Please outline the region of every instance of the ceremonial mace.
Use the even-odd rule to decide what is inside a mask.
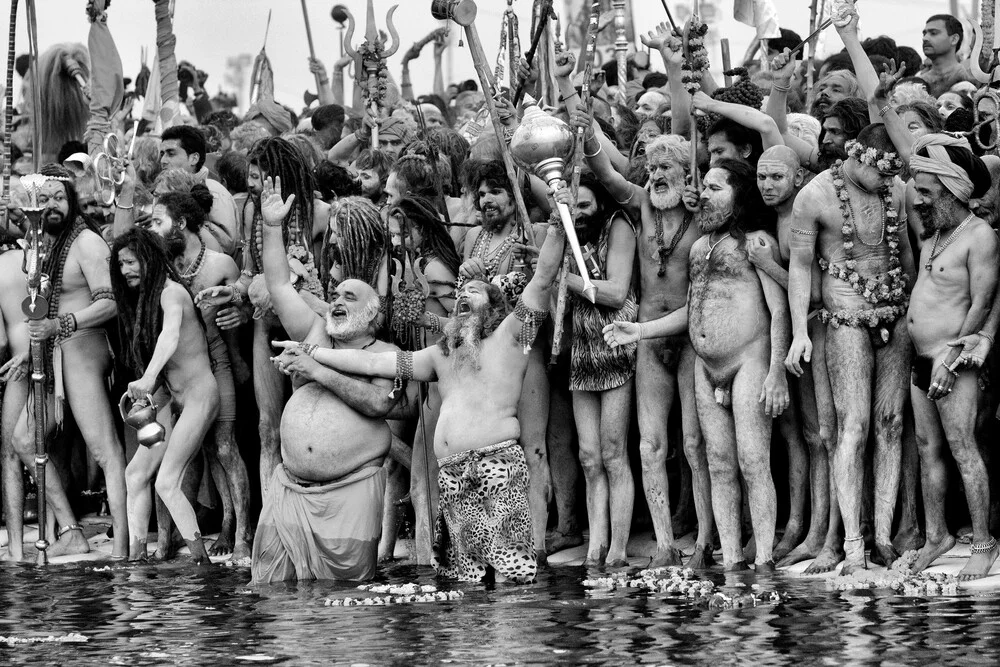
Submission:
[[[431,0],[431,13],[434,18],[440,20],[451,20],[463,27],[469,44],[470,53],[484,94],[486,107],[489,113],[498,141],[501,155],[507,177],[511,185],[517,211],[522,240],[527,243],[532,243],[525,231],[525,226],[529,220],[515,165],[510,150],[504,141],[504,128],[499,119],[494,98],[495,90],[495,83],[488,69],[486,55],[474,23],[478,9],[473,0]]]
[[[396,52],[399,46],[399,37],[391,18],[399,5],[392,5],[386,16],[386,26],[392,38],[392,46],[386,51],[383,42],[380,38],[375,24],[373,0],[367,0],[367,21],[365,39],[356,49],[350,43],[353,37],[355,23],[353,15],[346,9],[348,24],[347,32],[344,39],[344,47],[347,54],[355,60],[356,77],[361,87],[363,97],[367,100],[374,114],[378,114],[379,105],[387,91],[388,81],[388,72],[384,62]],[[372,149],[379,149],[378,126],[372,127],[371,144]]]
[[[301,4],[310,56],[312,60],[316,60],[316,58],[307,8],[306,0],[301,0]],[[321,78],[319,73],[314,73],[314,77],[317,85],[317,99],[321,96],[320,94],[323,86]],[[311,103],[307,101],[307,105]]]
[[[47,319],[52,286],[49,277],[42,272],[41,246],[42,242],[41,218],[44,208],[37,203],[38,189],[48,180],[45,176],[35,173],[20,179],[28,196],[29,203],[22,208],[27,220],[24,255],[22,269],[26,275],[27,295],[21,305],[22,312],[31,322]],[[45,486],[47,455],[45,439],[46,431],[46,377],[45,370],[46,342],[32,338],[30,342],[32,397],[29,402],[33,407],[35,450],[35,474],[37,490],[37,507],[38,537],[35,543],[38,565],[46,565],[48,542],[45,537],[46,525],[46,499]]]
[[[583,81],[580,94],[582,107],[589,112],[591,108],[590,80],[592,76],[597,37],[599,27],[600,7],[599,1],[595,0],[591,7],[588,25],[584,60]],[[553,365],[560,355],[568,291],[568,282],[569,256],[571,248],[565,254],[561,269],[555,317],[551,359]],[[574,201],[577,201],[583,161],[586,128],[578,127],[576,133],[576,144],[573,156],[573,167],[571,183],[571,191]]]

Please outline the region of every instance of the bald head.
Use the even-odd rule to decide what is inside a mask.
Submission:
[[[757,184],[765,203],[771,207],[777,207],[793,199],[796,192],[802,186],[804,179],[804,173],[797,155],[794,151],[786,146],[775,146],[766,150],[758,161],[757,172]]]
[[[346,279],[338,284],[331,292],[330,310],[327,316],[327,332],[334,340],[349,341],[364,336],[370,336],[376,328],[380,307],[379,296],[375,289],[365,282],[357,279]]]

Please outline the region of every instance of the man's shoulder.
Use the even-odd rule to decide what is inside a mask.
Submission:
[[[89,228],[84,228],[78,235],[74,241],[74,249],[78,248],[88,255],[106,256],[110,255],[110,249],[103,237]]]
[[[215,200],[222,200],[223,203],[227,202],[233,202],[233,206],[235,203],[232,195],[222,183],[214,179],[207,177],[205,181],[206,186],[214,197],[213,206],[218,202]]]

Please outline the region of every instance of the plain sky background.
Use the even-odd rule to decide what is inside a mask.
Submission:
[[[252,58],[261,50],[269,9],[273,14],[266,48],[275,73],[276,99],[299,111],[305,89],[315,90],[315,82],[307,67],[308,48],[300,0],[176,0],[174,30],[177,37],[177,59],[190,61],[210,75],[206,87],[213,96],[221,88],[233,93],[233,86],[226,80],[227,60],[243,53]],[[858,3],[863,36],[887,35],[920,51],[920,33],[927,16],[949,10],[948,0],[863,0]],[[133,78],[139,71],[141,47],[146,47],[155,59],[154,3],[150,0],[112,0],[108,23],[123,61],[125,76]],[[65,41],[86,42],[89,26],[85,13],[86,0],[37,0],[38,30],[40,49]],[[401,48],[390,61],[390,72],[398,80],[400,55],[416,41],[442,25],[430,15],[430,0],[399,0],[394,22],[400,34]],[[707,46],[716,71],[721,61],[718,38],[729,37],[734,60],[741,58],[754,35],[754,29],[732,20],[732,0],[702,0],[702,5],[712,5],[723,20],[712,24]],[[335,3],[328,0],[306,0],[317,55],[329,69],[338,56],[338,27],[329,14]],[[506,4],[505,0],[480,0],[476,23],[492,69],[498,48],[501,20]],[[445,82],[476,77],[467,47],[458,47],[459,27],[452,24],[450,53],[445,57]],[[775,0],[780,24],[805,36],[808,30],[809,0]],[[666,18],[660,0],[631,0],[636,31],[647,31]],[[415,94],[431,91],[433,62],[430,45],[410,67]],[[514,9],[520,18],[520,36],[524,50],[528,50],[532,0],[513,0]],[[354,42],[358,43],[364,32],[366,0],[343,0],[359,22]],[[15,52],[26,53],[25,0],[20,1]],[[821,51],[839,51],[843,46],[832,27],[825,35]],[[374,0],[376,21],[381,29],[392,1]],[[689,13],[691,2],[667,0],[675,17]],[[556,12],[565,15],[566,5],[578,6],[582,0],[555,0]],[[10,0],[0,1],[0,21],[6,21],[10,14]],[[961,14],[966,15],[979,0],[960,0]],[[653,67],[662,71],[660,59],[654,54]]]

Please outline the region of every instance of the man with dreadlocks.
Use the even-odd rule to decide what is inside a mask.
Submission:
[[[220,408],[213,427],[213,436],[207,451],[211,473],[223,503],[223,520],[219,538],[209,551],[213,555],[232,553],[233,562],[250,558],[249,487],[246,467],[237,445],[235,435],[236,395],[229,350],[225,335],[243,322],[238,293],[233,287],[240,274],[235,261],[227,255],[208,249],[200,233],[212,204],[212,196],[206,187],[198,184],[189,193],[171,192],[156,198],[148,228],[164,240],[168,254],[183,284],[196,295],[194,304],[201,306],[200,294],[219,297],[224,289],[232,300],[228,312],[222,314],[219,307],[207,306],[200,310],[206,330],[212,369],[219,388]]]
[[[398,348],[375,337],[380,310],[379,294],[367,281],[347,276],[331,288],[331,303],[324,315],[315,314],[293,287],[281,247],[281,223],[297,197],[293,194],[283,202],[280,179],[267,180],[262,200],[265,274],[273,306],[286,332],[298,342],[273,360],[278,371],[291,376],[295,388],[281,419],[281,463],[267,472],[272,479],[266,493],[253,551],[252,574],[255,584],[294,579],[370,580],[376,571],[387,470],[383,464],[393,438],[384,418],[402,397],[389,381],[353,377],[319,365],[313,357],[320,348],[390,351]],[[355,196],[344,206],[363,204],[375,208],[366,200]]]
[[[168,257],[165,243],[157,235],[142,229],[135,229],[117,238],[111,250],[112,284],[120,310],[119,323],[126,363],[138,378],[128,384],[128,394],[134,405],[148,404],[151,396],[168,394],[175,420],[164,445],[138,448],[127,468],[128,498],[128,519],[132,540],[129,547],[128,560],[144,560],[146,556],[146,539],[152,502],[151,483],[173,518],[197,565],[210,565],[194,510],[181,487],[183,477],[219,411],[219,389],[212,371],[205,331],[191,295]],[[158,392],[161,383],[166,390]]]
[[[127,555],[128,533],[125,511],[125,468],[123,450],[117,435],[105,382],[111,363],[111,352],[103,324],[114,317],[117,312],[109,276],[108,248],[95,225],[79,213],[77,193],[69,171],[57,165],[46,165],[41,173],[48,177],[39,190],[36,201],[44,208],[41,219],[44,235],[43,273],[49,276],[52,287],[47,318],[28,322],[30,339],[45,343],[51,363],[45,370],[48,379],[47,396],[36,400],[48,400],[54,420],[46,420],[49,431],[62,424],[63,401],[67,400],[89,451],[104,472],[114,531],[113,557],[122,559]],[[49,556],[88,552],[89,548],[81,526],[77,524],[59,477],[49,462],[45,478],[47,498],[59,527],[57,542],[48,549]],[[33,419],[30,410],[21,413],[14,428],[12,444],[24,464],[33,469],[35,447]],[[13,549],[22,539],[22,498],[8,498],[8,523]]]
[[[272,471],[280,460],[279,422],[285,399],[285,379],[269,362],[271,354],[269,344],[279,323],[273,312],[263,273],[263,222],[260,210],[264,179],[280,178],[287,192],[296,194],[296,206],[290,209],[282,227],[288,263],[297,289],[317,313],[325,313],[327,306],[323,300],[324,292],[316,270],[315,261],[328,225],[330,207],[314,198],[315,184],[314,179],[299,151],[286,140],[275,137],[258,141],[247,156],[249,163],[247,186],[250,194],[244,212],[244,220],[251,221],[241,277],[234,287],[240,292],[239,301],[249,301],[254,308],[253,376],[255,395],[259,410],[259,432],[261,445],[260,474],[262,491],[266,493]],[[222,294],[199,302],[209,306],[223,305],[233,295]]]
[[[687,306],[664,317],[640,324],[614,323],[605,328],[606,339],[613,347],[649,337],[676,335],[687,330],[697,356],[695,376],[697,410],[704,433],[711,481],[712,502],[726,570],[748,570],[741,542],[741,475],[746,484],[756,546],[756,571],[774,571],[772,549],[774,540],[776,495],[770,468],[772,418],[784,412],[790,398],[783,364],[789,341],[788,306],[784,291],[774,280],[751,264],[744,248],[747,243],[769,242],[773,250],[778,244],[763,228],[774,215],[767,210],[757,189],[755,169],[742,161],[723,158],[706,174],[695,219],[704,235],[692,245],[689,258],[690,285]]]
[[[438,344],[416,352],[374,352],[355,349],[318,349],[300,352],[294,342],[281,345],[296,355],[311,353],[318,362],[342,372],[391,379],[400,390],[407,380],[437,381],[443,403],[435,434],[435,453],[438,457],[440,498],[434,564],[440,575],[476,582],[495,572],[496,578],[524,583],[533,580],[537,570],[531,513],[528,506],[528,469],[520,443],[519,404],[529,361],[529,350],[547,313],[551,288],[555,281],[565,242],[560,225],[551,225],[533,276],[509,316],[501,288],[479,279],[468,280],[459,291],[455,310]]]

